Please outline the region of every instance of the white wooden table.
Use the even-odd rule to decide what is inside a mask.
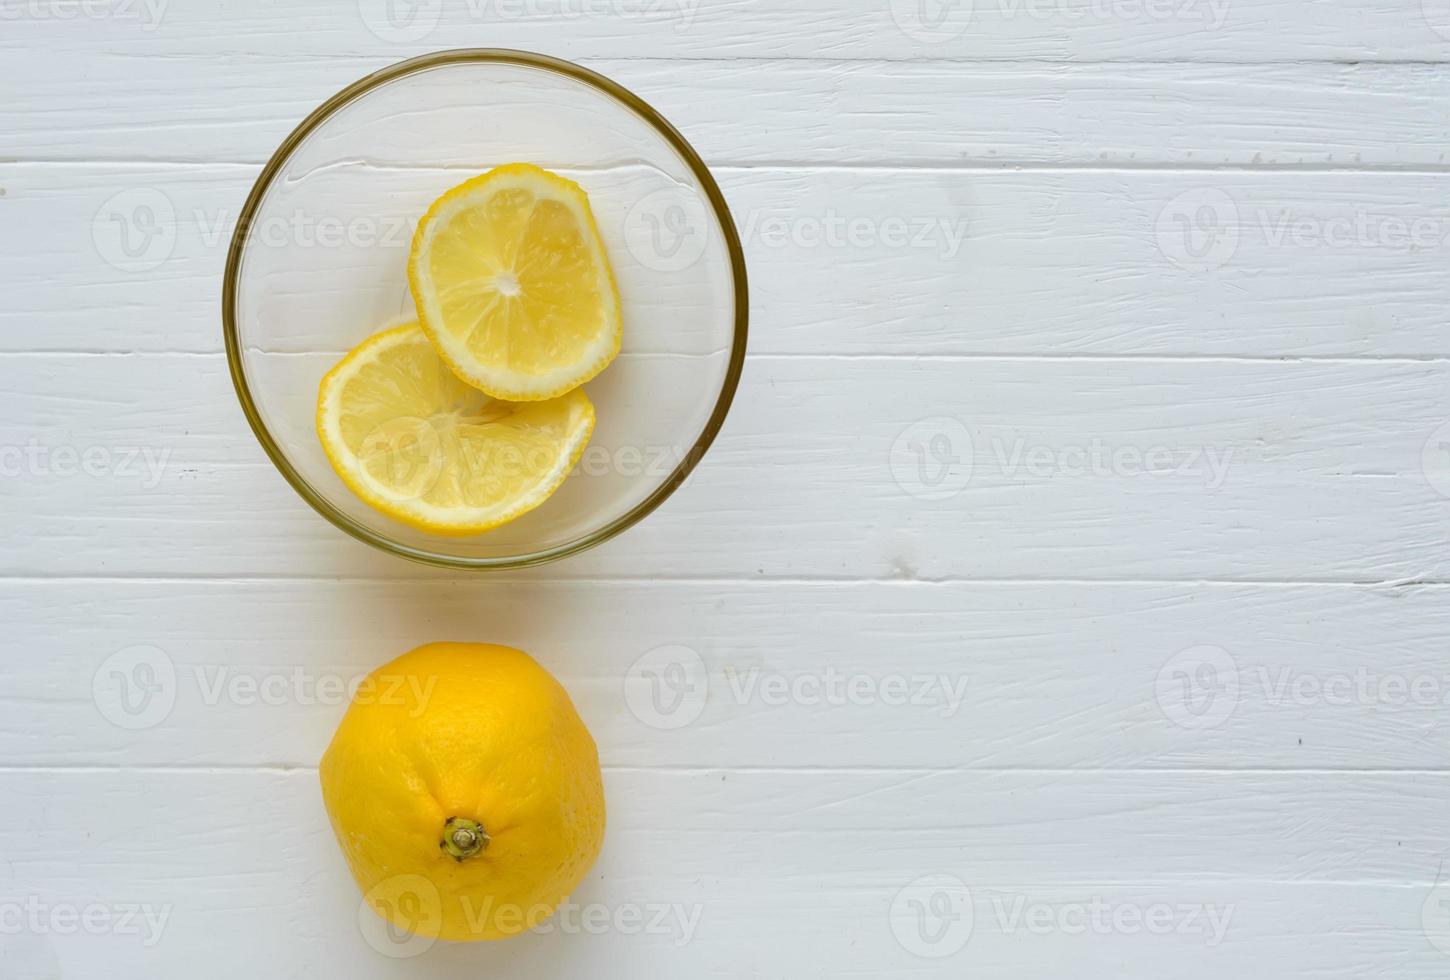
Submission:
[[[1444,977],[1450,968],[1450,705],[1450,2],[1430,0],[935,0],[422,0],[389,13],[383,0],[0,0],[0,575],[0,978],[698,977]],[[236,406],[221,349],[218,296],[228,230],[261,163],[304,114],[350,80],[406,56],[462,45],[522,47],[583,61],[637,91],[683,129],[718,175],[746,240],[754,298],[750,361],[727,428],[693,480],[646,523],[592,553],[524,574],[460,578],[391,560],[343,536],[311,512],[267,463]],[[322,814],[314,766],[342,710],[338,688],[411,645],[440,638],[492,640],[529,648],[568,685],[601,746],[611,811],[606,853],[555,929],[504,944],[393,946],[368,925]],[[645,671],[676,664],[695,683],[661,707],[640,696]]]

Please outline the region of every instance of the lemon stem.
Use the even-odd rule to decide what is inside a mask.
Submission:
[[[457,861],[461,862],[485,850],[491,840],[480,823],[469,819],[460,817],[452,817],[445,824],[440,847]]]

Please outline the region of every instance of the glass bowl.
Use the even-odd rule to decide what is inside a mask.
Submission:
[[[456,568],[514,568],[556,559],[606,541],[652,512],[681,484],[702,457],[724,421],[743,366],[748,316],[746,274],[740,241],[721,192],[698,155],[672,126],[640,98],[604,77],[570,62],[519,51],[472,49],[440,52],[396,64],[354,83],[319,107],[287,138],[267,164],[242,209],[227,260],[222,316],[230,371],[245,414],[268,456],[305,501],[344,532],[390,553],[425,563]],[[622,352],[612,365],[584,388],[598,411],[596,432],[580,463],[548,501],[510,524],[479,536],[455,539],[420,531],[371,509],[344,487],[323,453],[314,425],[318,382],[347,351],[391,321],[414,311],[404,272],[415,223],[438,195],[469,178],[511,161],[533,163],[569,176],[587,190],[621,291],[624,321]]]

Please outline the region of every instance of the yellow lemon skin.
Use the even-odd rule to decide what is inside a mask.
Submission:
[[[319,766],[323,800],[335,834],[354,877],[374,911],[400,929],[452,941],[497,940],[526,931],[544,922],[589,872],[602,846],[606,814],[596,745],[562,686],[524,651],[489,644],[437,643],[420,647],[375,670],[360,686]]]

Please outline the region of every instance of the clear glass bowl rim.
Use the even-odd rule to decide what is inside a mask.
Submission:
[[[225,268],[222,301],[223,331],[230,375],[246,419],[270,460],[295,491],[323,517],[350,536],[391,554],[428,565],[465,570],[519,568],[553,561],[589,549],[622,533],[660,506],[688,477],[713,442],[727,416],[742,373],[747,341],[749,312],[747,277],[742,246],[732,217],[720,189],[703,161],[682,135],[647,102],[609,78],[572,62],[538,53],[508,49],[472,48],[440,51],[402,61],[361,78],[326,100],[289,134],[267,162],[245,201],[231,240]],[[683,160],[701,186],[725,239],[731,265],[735,308],[730,360],[715,407],[695,442],[672,473],[642,501],[620,517],[578,539],[550,549],[506,557],[470,558],[411,547],[370,529],[335,508],[308,484],[291,464],[264,424],[245,376],[237,317],[237,302],[241,265],[249,231],[265,194],[301,142],[339,110],[361,96],[405,76],[432,68],[460,64],[502,64],[524,66],[555,72],[600,90],[654,128]]]

